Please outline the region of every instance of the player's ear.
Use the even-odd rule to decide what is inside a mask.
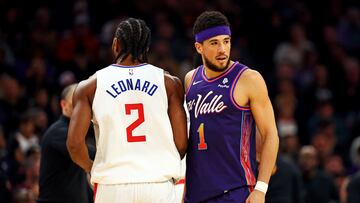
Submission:
[[[198,42],[194,42],[196,43],[194,44],[197,52],[200,54],[202,54],[203,50],[202,44]]]
[[[63,99],[61,99],[60,102],[61,109],[64,109],[66,106],[66,101]]]
[[[114,55],[117,56],[119,53],[121,49],[120,47],[120,43],[116,37],[114,37],[112,44],[112,50]]]

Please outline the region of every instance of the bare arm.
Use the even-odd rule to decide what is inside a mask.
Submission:
[[[276,127],[274,114],[272,105],[270,100],[268,94],[265,82],[262,77],[258,72],[254,71],[247,71],[248,77],[247,83],[248,81],[252,85],[248,85],[250,105],[257,127],[263,141],[263,145],[261,150],[258,180],[269,184],[270,177],[274,168],[277,155],[278,152],[279,140]]]
[[[165,83],[168,99],[168,113],[173,131],[174,141],[178,151],[182,159],[185,155],[187,148],[188,139],[187,136],[186,113],[183,105],[184,101],[184,92],[182,84],[180,80],[176,77],[165,74]]]
[[[257,138],[257,143],[262,143],[261,149],[257,149],[257,152],[260,152],[260,157],[259,172],[255,189],[246,200],[246,203],[261,203],[265,202],[265,193],[267,189],[266,183],[268,184],[276,161],[278,150],[279,142],[272,105],[269,98],[265,82],[261,75],[256,71],[252,70],[248,70],[243,73],[238,82],[235,92],[235,95],[236,100],[240,105],[245,104],[250,106],[252,114],[255,120],[258,132],[257,135],[262,137]],[[239,94],[242,90],[244,94]],[[239,96],[236,96],[237,92]]]
[[[90,172],[92,167],[92,162],[90,158],[87,146],[85,140],[90,125],[92,114],[91,104],[96,88],[96,77],[92,77],[88,79],[80,82],[74,93],[73,98],[73,107],[74,107],[70,122],[68,133],[67,142],[67,147],[70,154],[71,159],[82,168],[87,172]]]
[[[235,92],[235,97],[237,102],[242,105],[249,105],[250,107],[257,126],[257,131],[256,135],[257,145],[257,160],[260,161],[259,169],[258,180],[263,182],[268,183],[273,169],[274,167],[277,155],[279,142],[272,105],[268,96],[267,88],[264,80],[261,75],[257,71],[251,70],[246,70],[240,78],[237,84]]]
[[[276,127],[274,114],[272,105],[270,100],[268,96],[267,88],[264,80],[258,72],[251,70],[243,73],[247,75],[245,82],[248,91],[250,107],[263,143],[262,147],[260,156],[260,162],[259,169],[258,180],[269,184],[270,177],[275,164],[278,151],[279,140]]]

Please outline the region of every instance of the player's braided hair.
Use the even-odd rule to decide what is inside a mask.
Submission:
[[[120,62],[124,61],[130,54],[132,57],[133,62],[137,61],[142,63],[147,62],[148,58],[148,53],[150,45],[151,39],[151,32],[144,21],[140,19],[130,18],[122,21],[118,26],[115,33],[115,37],[120,41],[121,50],[115,59],[115,63],[120,57]]]
[[[199,16],[197,18],[194,24],[193,29],[193,33],[194,35],[206,29],[217,26],[224,26],[222,25],[230,26],[230,25],[226,16],[225,16],[221,13],[217,11],[205,11]]]

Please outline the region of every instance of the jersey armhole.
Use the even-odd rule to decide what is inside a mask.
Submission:
[[[97,71],[94,75],[96,78],[96,87],[93,99],[91,106],[93,114],[92,112],[92,119],[90,119],[94,122],[97,122],[95,116],[94,110],[94,106],[96,102],[97,98],[98,100],[98,96],[97,96],[99,91],[98,91],[100,86],[99,83],[99,71]]]
[[[197,73],[199,70],[201,66],[198,66],[200,67],[196,68],[194,72],[190,81],[189,86],[185,93],[185,95],[188,95],[188,93],[190,90],[193,82],[195,78]]]
[[[246,72],[244,71],[249,69],[249,68],[245,66],[242,70],[240,70],[235,79],[231,85],[230,91],[230,95],[231,101],[235,107],[241,110],[250,110],[250,107],[248,106],[242,106],[237,103],[234,96],[235,88],[236,84],[240,78],[243,72]]]
[[[166,76],[167,78],[166,74],[170,75],[171,77],[170,73],[169,73],[163,69],[159,68],[161,72],[162,78],[162,83],[164,90],[162,94],[163,98],[166,98],[166,109],[168,109],[169,105],[169,101],[168,92],[166,84]]]

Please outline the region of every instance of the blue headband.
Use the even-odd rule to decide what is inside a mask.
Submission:
[[[200,32],[196,34],[195,33],[195,38],[196,42],[202,43],[204,41],[215,36],[220,35],[227,35],[231,36],[231,31],[229,26],[217,26],[215,27],[209,28]]]

